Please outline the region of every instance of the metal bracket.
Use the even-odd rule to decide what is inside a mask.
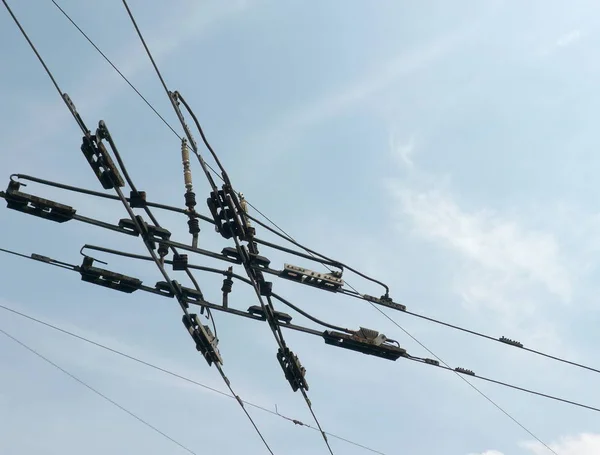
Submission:
[[[85,256],[79,270],[82,281],[87,282],[123,292],[127,293],[131,293],[139,289],[142,285],[142,281],[136,278],[110,271],[105,269],[99,268],[93,266],[94,259],[88,256]]]
[[[278,311],[272,311],[273,318],[279,323],[290,324],[292,320],[292,316],[286,313]],[[263,320],[267,320],[267,315],[261,306],[257,305],[253,305],[248,308],[248,313],[252,314],[259,317]]]
[[[277,358],[284,372],[286,378],[290,384],[295,393],[298,389],[308,390],[309,388],[308,384],[305,378],[306,369],[301,364],[297,356],[287,347],[285,348],[280,348],[277,354]]]
[[[196,344],[196,349],[203,355],[209,366],[213,363],[223,364],[223,361],[218,349],[218,341],[208,326],[202,324],[196,314],[183,315],[182,321]]]
[[[0,192],[0,196],[6,200],[8,208],[55,222],[62,223],[73,219],[76,212],[74,208],[57,202],[18,191],[19,183],[11,181],[6,192]]]
[[[290,264],[285,264],[283,271],[280,272],[279,276],[283,278],[301,283],[307,285],[334,292],[336,292],[343,286],[344,282],[340,273],[321,273]]]
[[[395,361],[399,358],[406,355],[407,351],[399,346],[390,343],[386,336],[374,330],[366,329],[361,327],[358,331],[354,331],[350,334],[333,331],[325,331],[322,335],[326,344],[333,345],[347,349]]]
[[[83,136],[82,143],[80,148],[98,179],[105,189],[111,189],[115,187],[123,187],[125,184],[123,178],[114,163],[102,141],[102,137],[107,137],[108,131],[103,121],[100,122],[95,136],[90,134]]]

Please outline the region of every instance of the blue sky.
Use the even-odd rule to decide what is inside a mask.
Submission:
[[[600,112],[598,5],[591,1],[493,1],[369,2],[177,1],[168,6],[154,1],[131,0],[130,4],[171,89],[181,91],[193,107],[238,190],[297,239],[390,283],[393,297],[415,311],[523,342],[527,346],[596,366],[600,214],[595,191],[598,134],[594,123]],[[306,367],[311,399],[325,429],[388,454],[534,455],[550,453],[454,375],[406,361],[389,362],[326,346],[318,339],[287,332],[286,339]],[[219,375],[200,358],[181,324],[177,304],[150,295],[117,293],[81,282],[75,274],[2,255],[3,283],[0,302],[224,391]],[[25,454],[126,453],[184,453],[178,448],[6,338],[0,337],[0,452]],[[183,206],[183,183],[178,140],[47,0],[12,5],[64,90],[70,94],[89,127],[105,119],[136,183],[154,201]],[[1,327],[198,453],[267,453],[234,401],[115,356],[5,312]],[[9,16],[0,13],[2,151],[0,161],[3,178],[18,172],[101,190],[79,149],[81,133]],[[591,404],[600,404],[592,374],[398,314],[389,315],[452,366],[464,366],[480,374]],[[218,313],[217,320],[224,369],[241,397],[307,423],[312,423],[301,397],[290,390],[275,359],[276,346],[267,326]],[[65,9],[173,125],[176,119],[120,1],[86,3],[62,0]],[[561,455],[587,455],[600,452],[600,415],[488,384],[475,382],[477,386]],[[1,209],[2,246],[79,263],[79,249],[85,242],[142,253],[141,241],[73,222],[60,225]],[[275,289],[312,314],[345,327],[365,326],[384,332],[418,357],[429,354],[366,303],[276,281]],[[249,408],[276,454],[327,453],[317,432]],[[115,223],[127,215],[120,205],[31,184],[26,191],[75,206],[80,214]],[[151,264],[105,256],[110,269],[137,276],[149,285],[160,279]],[[190,241],[184,218],[158,211],[159,221],[183,241]],[[218,277],[198,275],[206,297],[218,302],[222,282]],[[200,245],[218,252],[227,243],[203,224]],[[250,290],[236,284],[231,299],[242,310],[255,303]],[[198,167],[193,167],[195,188],[201,202],[209,190]],[[369,453],[332,438],[333,451],[349,455]],[[379,292],[370,283],[348,276],[348,282],[368,293]],[[276,265],[290,259],[264,249]],[[193,262],[222,267],[200,256]]]

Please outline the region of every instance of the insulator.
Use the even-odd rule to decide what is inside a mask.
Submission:
[[[188,191],[184,194],[185,200],[185,205],[190,209],[191,209],[196,206],[196,196],[194,192],[192,191]]]
[[[181,150],[182,158],[182,162],[184,170],[184,180],[185,186],[187,191],[192,191],[193,186],[192,181],[192,175],[190,167],[189,149],[186,139],[182,139]]]
[[[221,289],[223,293],[227,294],[231,292],[232,291],[233,281],[231,278],[226,278],[223,280],[223,284]]]
[[[190,218],[187,223],[189,228],[189,233],[193,235],[195,235],[199,233],[200,232],[199,221],[197,218]]]
[[[160,258],[163,258],[167,256],[169,251],[168,247],[164,242],[160,242],[159,244],[158,251]]]

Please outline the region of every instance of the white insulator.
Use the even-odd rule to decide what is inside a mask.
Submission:
[[[182,139],[181,151],[182,157],[182,161],[184,172],[184,180],[185,186],[187,191],[192,191],[193,187],[192,180],[192,173],[190,167],[189,150],[188,145],[186,139]]]

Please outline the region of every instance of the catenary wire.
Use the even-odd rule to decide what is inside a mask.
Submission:
[[[495,342],[506,346],[515,348],[559,362],[563,363],[596,373],[600,373],[600,369],[578,362],[557,356],[535,349],[503,342],[498,338],[488,334],[444,321],[406,309],[401,312],[436,324]],[[11,177],[27,180],[46,185],[84,194],[90,195],[113,200],[120,200],[117,196],[103,193],[83,188],[68,185],[43,179],[25,174],[13,174]],[[186,210],[172,206],[148,201],[147,206],[183,214],[186,214]],[[351,285],[346,280],[345,284],[357,293],[355,294],[345,294],[363,300],[363,296]],[[213,219],[196,213],[196,216],[210,223],[214,223]],[[267,225],[261,225],[272,231]],[[379,310],[372,302],[371,305],[375,307]],[[255,218],[249,217],[255,221]]]
[[[51,0],[52,2],[67,19],[122,78],[151,109],[174,134],[179,140],[183,139],[172,126],[154,107],[118,68],[70,16],[55,0]],[[284,230],[265,214],[254,205],[250,201],[246,200],[249,206],[285,235],[281,235],[252,216],[247,216],[270,231],[310,253],[323,258],[328,258],[321,254],[310,249],[297,242]],[[220,168],[227,175],[217,156],[207,140],[201,127],[195,116],[181,95],[178,95],[197,123],[199,131],[206,146],[212,154]],[[151,61],[163,86],[170,98],[172,98],[164,80],[152,56],[143,39],[141,38]],[[390,292],[386,285],[344,264],[338,263],[349,270],[370,281],[376,282],[384,287],[387,295]],[[215,174],[219,178],[224,181],[223,177],[208,163],[204,162],[202,164]],[[130,11],[127,5],[125,5],[128,11]]]
[[[137,420],[141,423],[172,442],[192,455],[196,455],[196,453],[170,436],[160,430],[156,427],[132,412],[95,388],[91,386],[42,354],[37,351],[18,339],[1,328],[0,327],[0,332],[4,335],[30,352],[36,356],[57,369],[105,400]]]
[[[77,24],[55,0],[51,0],[52,2],[59,10],[70,22],[85,38],[96,50],[112,67],[137,94],[174,134],[181,139],[175,130],[144,96],[138,90],[118,68],[89,37]]]
[[[56,82],[41,59],[40,60],[48,72],[56,87],[59,92],[60,92],[60,89],[56,83]],[[161,77],[161,81],[163,82],[163,87],[164,85],[166,90],[166,85],[164,84],[164,80],[162,80],[162,78],[159,72],[159,77]],[[39,59],[39,55],[33,46],[32,47]],[[157,71],[158,73],[158,69],[153,60],[153,64],[154,64]],[[7,7],[6,2],[3,0],[3,1]],[[254,208],[251,204],[248,205],[250,205]],[[12,11],[11,14],[12,16]]]
[[[185,122],[159,70],[138,26],[134,16],[128,5],[126,0],[121,0],[124,5],[138,35],[169,98],[189,139],[193,149],[214,191],[216,191],[217,187],[209,173],[202,157],[197,151],[197,147]],[[323,439],[331,455],[334,455],[326,435],[323,430],[320,423],[315,414],[310,401],[305,390],[301,388],[302,394],[309,409],[321,433]],[[266,306],[263,300],[256,281],[246,263],[244,263],[244,267],[248,275],[248,278],[253,282],[253,286],[258,299],[265,313],[269,314],[266,310]],[[285,343],[280,328],[277,324],[275,329],[271,327],[273,334],[281,349],[286,349]],[[222,176],[226,184],[230,184],[227,174],[215,154],[211,148],[211,152],[222,170]],[[232,236],[238,250],[241,251],[240,243],[237,237]]]
[[[474,378],[489,382],[509,388],[545,398],[555,401],[583,408],[597,412],[600,412],[600,408],[567,399],[525,388],[491,378],[479,375],[471,374]],[[422,343],[414,337],[413,338],[415,341],[432,355],[438,359],[445,366],[434,365],[430,364],[427,359],[407,354],[402,357],[406,359],[420,363],[424,363],[434,367],[439,368],[459,374],[467,374],[451,368]],[[315,336],[322,337],[322,333],[317,331],[309,330],[300,330],[303,332]],[[406,334],[412,337],[410,333],[393,321],[398,327],[405,331]],[[297,329],[301,327],[297,326],[285,325],[282,327],[286,327]],[[71,265],[72,269],[77,271],[77,266]],[[31,259],[35,259],[32,257],[28,257],[24,255],[19,256]],[[56,265],[51,262],[40,261],[52,265]]]
[[[25,31],[5,0],[2,1],[9,12],[12,18],[33,50],[49,76],[67,107],[74,117],[84,134],[89,134],[82,120],[67,100],[66,94],[63,94],[52,74]],[[144,240],[144,243],[155,263],[177,299],[185,315],[189,316],[186,305],[163,266],[160,262],[153,249]],[[118,196],[128,213],[138,232],[143,232],[133,211],[118,185],[115,184],[115,180],[111,172],[109,177]],[[238,401],[242,409],[250,421],[269,452],[273,455],[273,452],[240,399],[238,397]],[[223,379],[233,393],[229,380],[225,375],[220,365],[216,366]],[[109,141],[117,157],[118,152],[109,135]],[[122,162],[119,157],[119,163],[124,174],[128,175]],[[129,180],[130,186],[132,182]]]
[[[342,332],[349,333],[348,329],[325,322],[311,315],[279,295],[275,293],[271,293],[274,298],[310,320],[325,327]],[[138,254],[126,252],[98,246],[86,244],[82,249],[89,249],[106,253],[139,260],[149,261],[153,260],[150,257]],[[253,283],[247,278],[235,273],[220,269],[192,264],[189,264],[189,268],[192,269],[204,271],[225,276],[230,276],[249,285]],[[165,263],[172,264],[172,261],[166,260]],[[28,256],[18,254],[23,257],[28,258]],[[10,251],[0,249],[0,251]]]
[[[172,371],[119,350],[110,347],[40,319],[0,304],[0,309],[4,310],[64,334],[128,359],[174,377],[218,394],[222,396],[235,399],[236,397],[227,393]],[[285,416],[264,406],[248,401],[242,400],[247,405],[289,421],[299,426],[305,427],[314,431],[319,429],[295,419]],[[328,436],[345,442],[368,451],[382,455],[385,455],[385,453],[335,434],[327,432]],[[22,255],[28,258],[28,256]]]

